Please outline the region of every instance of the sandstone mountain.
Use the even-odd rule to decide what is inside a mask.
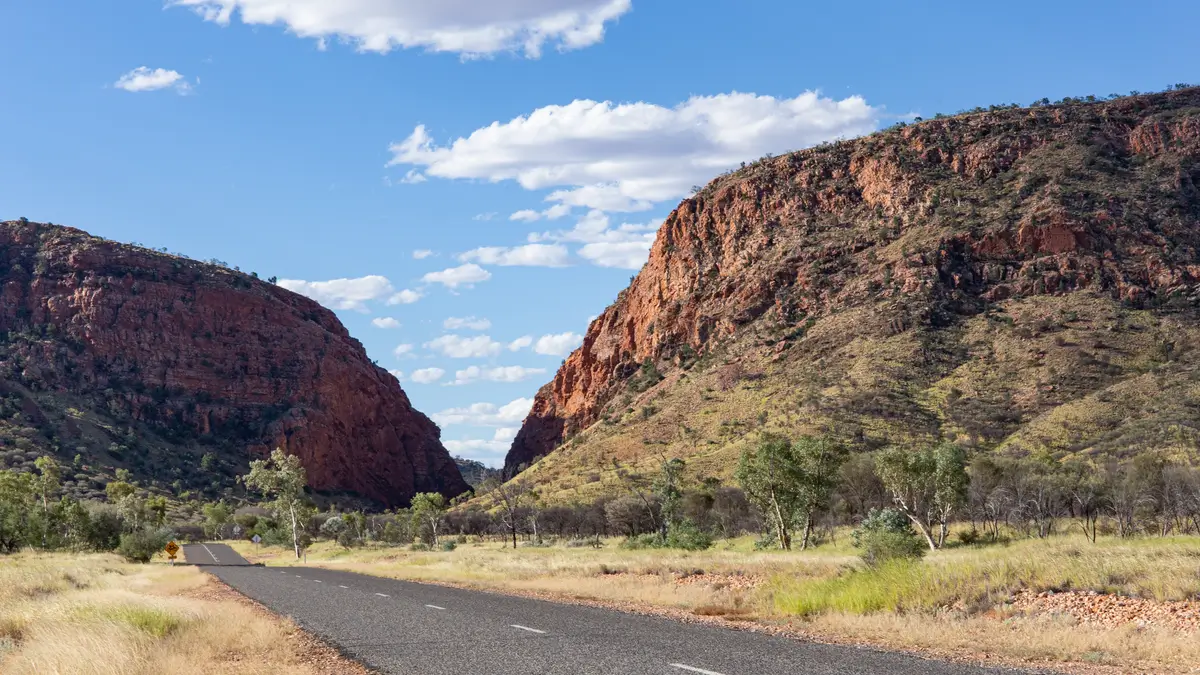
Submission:
[[[334,493],[349,493],[386,506],[404,505],[417,491],[438,491],[453,497],[469,487],[440,441],[438,427],[413,407],[393,376],[374,364],[331,312],[309,299],[243,273],[220,266],[92,237],[79,230],[21,221],[0,223],[0,465],[22,466],[42,452],[52,452],[70,466],[68,490],[93,497],[117,468],[125,468],[145,485],[200,492],[211,498],[228,491],[251,459],[279,446],[303,459],[312,489]]]
[[[645,268],[589,328],[583,344],[540,392],[506,459],[508,477],[525,468],[547,498],[587,498],[616,485],[619,472],[650,470],[665,456],[683,456],[697,475],[729,477],[739,454],[763,430],[834,433],[860,449],[949,438],[981,450],[1062,457],[1076,453],[1129,453],[1148,448],[1194,453],[1200,436],[1200,382],[1197,378],[1200,284],[1200,89],[1180,87],[1170,92],[1091,102],[1077,99],[1026,108],[1008,106],[894,127],[867,137],[762,160],[715,180],[679,206],[662,225]]]

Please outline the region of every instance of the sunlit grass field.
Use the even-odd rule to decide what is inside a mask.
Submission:
[[[253,673],[315,673],[291,639],[295,627],[236,602],[202,599],[199,592],[212,580],[196,568],[161,564],[131,565],[112,555],[50,553],[23,553],[0,558],[0,671],[6,675],[137,675]]]

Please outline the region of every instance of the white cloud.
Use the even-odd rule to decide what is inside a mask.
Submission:
[[[541,368],[527,368],[520,366],[506,366],[487,368],[482,368],[478,366],[471,366],[465,369],[456,371],[454,381],[450,384],[459,385],[468,384],[479,381],[510,383],[523,381],[534,375],[546,374],[546,370]]]
[[[544,218],[550,220],[558,219],[570,214],[571,210],[571,206],[564,204],[556,204],[542,211],[538,211],[529,209],[520,210],[510,215],[509,219],[515,221],[533,222]]]
[[[424,259],[432,256],[435,253],[431,250],[427,249],[420,249],[412,251],[412,258],[419,260]]]
[[[736,92],[711,96],[696,96],[672,108],[644,102],[617,104],[584,100],[544,107],[505,123],[494,122],[446,145],[436,144],[424,126],[418,126],[405,141],[392,145],[392,164],[419,167],[430,177],[497,181],[514,180],[527,190],[559,189],[546,198],[562,206],[578,206],[610,211],[646,210],[657,203],[684,197],[692,185],[704,183],[719,173],[764,154],[802,148],[828,140],[865,134],[876,129],[883,112],[856,95],[838,101],[809,91],[790,99]]]
[[[582,217],[572,229],[530,234],[528,238],[531,242],[548,241],[584,243],[577,254],[599,266],[632,269],[640,269],[646,261],[660,225],[660,221],[638,224],[624,223],[613,228],[608,215],[598,210],[592,210]]]
[[[545,335],[539,338],[534,346],[534,351],[539,354],[561,356],[565,356],[582,344],[583,336],[573,332],[567,332],[560,334]]]
[[[507,347],[511,351],[517,351],[521,349],[529,347],[533,344],[533,340],[532,336],[522,336],[511,342]]]
[[[462,286],[469,287],[476,283],[486,281],[491,278],[491,273],[474,263],[469,263],[460,266],[426,274],[421,279],[428,283],[438,283],[452,289]]]
[[[443,327],[448,330],[470,329],[471,330],[486,330],[491,327],[491,323],[487,318],[467,317],[450,317],[444,320]]]
[[[396,369],[391,369],[387,371],[394,376],[397,380],[401,382],[405,381],[405,374],[403,371]]]
[[[427,181],[429,179],[417,169],[411,169],[398,181],[403,184],[419,184]]]
[[[355,44],[359,50],[385,53],[396,48],[423,48],[430,51],[458,53],[466,57],[484,56],[506,51],[520,52],[530,58],[538,58],[546,45],[562,51],[586,47],[602,41],[606,25],[632,9],[632,0],[391,0],[179,0],[168,0],[168,4],[192,8],[203,18],[226,26],[237,11],[243,23],[254,25],[282,25],[300,37],[318,39],[318,48],[333,36]]]
[[[462,261],[476,261],[481,263],[505,266],[525,266],[562,267],[568,264],[569,253],[565,246],[554,244],[528,244],[514,247],[481,247],[462,253],[457,257]]]
[[[173,88],[180,94],[185,94],[191,91],[191,86],[178,71],[159,68],[153,69],[143,66],[123,74],[113,86],[129,92],[142,92]]]
[[[495,430],[491,439],[444,440],[443,444],[451,453],[473,459],[477,459],[489,464],[497,466],[502,463],[503,455],[507,452],[519,429],[518,427],[500,427]]]
[[[430,415],[431,419],[441,427],[456,425],[483,426],[490,427],[505,427],[522,422],[532,407],[534,400],[530,398],[518,398],[502,406],[497,406],[491,403],[476,403],[466,407],[452,408]]]
[[[423,296],[419,292],[408,289],[404,289],[392,295],[387,301],[387,305],[411,304],[417,302]]]
[[[488,212],[486,213],[481,213],[473,216],[472,220],[479,221],[489,221],[493,219],[499,213],[495,212]]]
[[[331,309],[340,310],[353,310],[366,313],[366,302],[383,298],[393,293],[394,289],[387,278],[379,275],[371,275],[352,279],[346,278],[314,282],[301,280],[283,279],[278,280],[278,285],[292,291],[306,296]]]
[[[394,356],[401,357],[410,355],[414,348],[414,345],[410,344],[400,344],[393,350]]]
[[[502,350],[504,345],[485,335],[470,337],[465,337],[454,334],[447,334],[423,344],[426,348],[434,350],[445,356],[453,358],[482,358],[498,355]]]
[[[379,328],[388,329],[396,329],[401,327],[401,323],[397,319],[390,317],[379,317],[372,320],[372,324]]]
[[[423,384],[429,384],[435,382],[443,377],[446,371],[440,368],[433,367],[414,370],[411,375],[411,380],[416,383]]]

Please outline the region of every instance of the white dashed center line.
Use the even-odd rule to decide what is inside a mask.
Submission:
[[[703,675],[723,675],[722,673],[677,663],[673,663],[669,666]]]
[[[314,580],[315,583],[324,583],[320,580]]]
[[[428,604],[424,605],[428,608],[430,608],[440,610],[445,610],[446,608],[434,605]]]
[[[339,585],[339,588],[342,588],[345,589],[349,587],[343,585]]]
[[[217,558],[207,546],[207,545],[202,544],[202,546],[206,551],[213,559],[214,563],[215,563],[219,564],[219,560]]]
[[[530,632],[540,634],[545,634],[546,631],[536,629],[520,625],[515,625],[514,623],[511,627]]]
[[[375,595],[382,597],[390,597],[389,595],[380,593],[375,593]]]

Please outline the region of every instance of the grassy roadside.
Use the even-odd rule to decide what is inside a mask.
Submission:
[[[757,624],[766,628],[833,641],[919,651],[943,657],[1030,666],[1048,666],[1075,672],[1200,672],[1200,634],[1151,625],[1110,627],[1086,624],[1065,614],[1025,613],[1015,608],[1011,600],[1019,591],[1086,590],[1164,601],[1200,598],[1200,538],[1103,539],[1093,546],[1076,537],[1018,541],[1006,546],[960,547],[938,552],[917,564],[865,570],[845,542],[802,553],[752,551],[749,539],[724,542],[706,552],[618,550],[615,540],[598,550],[557,546],[504,549],[497,543],[467,543],[450,552],[414,552],[398,548],[347,549],[322,541],[309,550],[307,564],[408,580],[447,583],[501,592],[534,593],[562,600],[642,607],[674,616]],[[289,551],[234,542],[234,546],[249,559],[274,564],[296,564]]]
[[[0,558],[0,671],[8,675],[63,673],[86,675],[269,673],[367,673],[365,669],[341,658],[288,622],[261,611],[193,566],[131,565],[110,554],[23,553]]]

